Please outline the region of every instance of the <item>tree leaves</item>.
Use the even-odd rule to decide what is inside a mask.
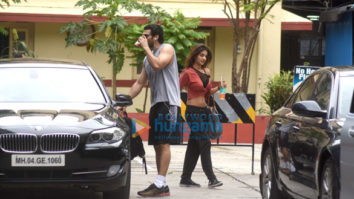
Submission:
[[[197,40],[206,38],[210,34],[203,32],[199,32],[195,30],[200,23],[200,18],[185,18],[181,12],[177,11],[171,18],[164,18],[161,20],[161,24],[164,29],[165,33],[165,38],[168,38],[166,42],[172,44],[175,48],[176,53],[179,65],[184,65],[184,62],[187,57],[191,47],[195,45]]]
[[[10,2],[17,3],[21,3],[21,0],[4,0],[0,0],[0,8],[4,9],[6,5],[8,8],[10,6]],[[28,0],[22,0],[22,1],[26,2]]]
[[[0,34],[2,34],[6,36],[8,35],[8,33],[6,29],[1,26],[0,27]]]
[[[10,2],[17,3],[21,3],[21,0],[0,0],[0,8],[3,9],[4,9],[6,5],[8,7],[10,6]],[[0,27],[0,34],[5,35],[5,36],[9,34],[8,33],[6,29],[1,26]],[[25,2],[28,0],[22,0]]]
[[[16,40],[20,39],[19,38],[18,34],[16,29],[13,29],[12,31],[13,35],[13,39]]]
[[[172,16],[158,6],[154,6],[150,4],[140,3],[135,0],[79,0],[76,4],[76,6],[82,7],[85,12],[85,19],[81,22],[70,22],[65,26],[60,29],[61,34],[67,32],[66,42],[66,46],[76,45],[77,42],[88,36],[82,31],[87,26],[94,24],[99,29],[93,34],[94,38],[89,39],[86,45],[86,50],[92,53],[98,51],[107,54],[109,58],[107,62],[112,64],[115,73],[118,73],[124,65],[125,56],[124,47],[126,47],[132,55],[128,57],[135,59],[132,65],[141,65],[145,54],[143,50],[134,46],[135,42],[142,33],[144,25],[139,25],[132,23],[128,24],[126,20],[123,16],[127,13],[137,10],[147,17],[150,23],[158,22],[164,29],[166,41],[174,46],[177,54],[179,64],[182,65],[188,54],[191,47],[196,44],[194,41],[208,37],[208,33],[195,31],[200,22],[200,18],[186,18],[181,12],[177,12]],[[96,22],[92,16],[105,17]]]
[[[169,39],[167,40],[167,44],[168,43],[172,44],[177,43],[177,38],[173,36],[169,37]]]
[[[272,113],[276,110],[281,107],[290,96],[292,92],[293,84],[293,77],[291,71],[281,71],[281,73],[280,74],[276,74],[272,77],[266,82],[267,91],[262,95],[262,97],[265,101],[265,102],[269,107],[271,113]]]
[[[280,0],[232,0],[234,1],[226,0],[212,0],[215,2],[223,2],[224,6],[223,11],[233,26],[234,33],[233,38],[233,45],[235,50],[243,42],[243,49],[247,49],[243,53],[241,59],[241,63],[237,61],[238,57],[237,53],[233,53],[232,72],[231,76],[232,78],[232,92],[240,92],[247,93],[248,91],[250,65],[253,55],[253,51],[257,38],[260,28],[262,20],[268,15],[270,11],[276,3],[280,2]],[[245,27],[241,27],[241,23],[238,22],[241,17],[245,22]]]
[[[106,29],[105,33],[105,37],[110,37],[112,32],[112,30],[111,26],[108,26]]]
[[[199,32],[195,30],[198,26],[200,22],[200,18],[185,18],[181,12],[177,12],[172,16],[164,12],[161,12],[157,14],[160,18],[159,19],[159,24],[164,28],[164,34],[165,42],[170,44],[174,46],[179,65],[183,66],[185,61],[192,46],[196,44],[195,40],[203,39],[207,37],[208,33],[203,32]],[[137,39],[141,34],[145,25],[130,24],[129,26],[130,28],[124,30],[126,36],[125,40],[125,44],[129,51],[134,55],[130,56],[135,59],[132,65],[141,65],[145,55],[144,51],[140,48],[135,48],[134,44]]]

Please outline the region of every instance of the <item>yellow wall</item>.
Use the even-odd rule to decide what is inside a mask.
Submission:
[[[248,91],[249,94],[256,94],[256,109],[267,108],[264,103],[263,99],[261,97],[266,89],[265,84],[268,79],[275,74],[280,72],[281,28],[281,17],[275,17],[273,18],[269,18],[263,21],[262,24],[251,63],[250,77]],[[227,92],[231,92],[231,72],[232,66],[233,32],[232,28],[221,27],[217,27],[215,37],[215,69],[214,74],[215,80],[219,80],[221,75],[228,84]],[[282,16],[283,11],[280,5],[276,5],[273,9],[270,14],[274,16]],[[242,47],[237,59],[238,65],[241,63],[242,54],[244,49]],[[241,40],[241,47],[243,44]]]
[[[181,11],[185,16],[190,17],[215,18],[227,18],[223,12],[223,4],[224,0],[138,0],[138,1],[155,5],[161,7],[170,13],[174,13],[177,10]],[[82,15],[84,12],[81,7],[76,7],[75,5],[78,0],[62,0],[58,1],[48,0],[26,0],[19,4],[10,3],[11,5],[10,7],[6,7],[6,10],[0,9],[1,12],[4,11],[11,13],[30,13],[53,14],[80,15]],[[280,17],[282,21],[310,21],[301,17],[284,10],[275,17]],[[141,16],[141,14],[137,12],[128,13],[123,11],[122,14],[129,16]]]
[[[264,20],[255,48],[254,57],[251,64],[251,71],[249,89],[249,93],[256,94],[256,110],[265,105],[261,97],[265,89],[265,83],[269,77],[280,71],[280,61],[281,21],[309,21],[281,9],[281,4],[275,6],[270,14],[275,18],[268,18],[272,21]],[[106,63],[108,57],[101,53],[87,53],[84,47],[73,46],[65,49],[65,34],[59,34],[59,28],[66,24],[44,23],[35,23],[34,30],[34,50],[39,57],[47,57],[82,60],[91,65],[98,74],[106,79],[111,79],[111,66]],[[231,73],[233,42],[233,31],[231,27],[213,27],[214,36],[211,43],[214,48],[214,62],[213,76],[215,81],[219,81],[221,75],[228,84],[227,92],[231,92]],[[212,3],[215,1],[203,0],[141,0],[142,2],[149,3],[160,6],[172,13],[178,10],[182,11],[187,17],[226,18],[222,10],[223,7],[221,3]],[[42,0],[29,0],[20,4],[13,5],[6,9],[6,12],[23,13],[65,14],[83,14],[81,8],[73,6],[76,0],[61,0],[60,3],[54,1]],[[133,78],[132,69],[129,64],[130,60],[126,58],[126,63],[122,71],[118,74],[117,79],[124,80],[129,80]],[[134,99],[134,108],[129,108],[128,111],[134,111],[136,107],[141,109],[143,105],[144,95],[144,90],[140,95]],[[118,88],[117,93],[128,93],[129,88]],[[241,49],[241,54],[239,54],[238,63],[241,61],[241,55],[244,49]],[[149,109],[150,103],[150,95],[148,99],[147,109]],[[138,16],[140,13],[132,13],[128,15]],[[110,92],[112,88],[107,88]]]
[[[256,82],[257,82],[256,89],[256,109],[258,110],[261,108],[267,108],[264,103],[263,99],[261,97],[266,89],[265,84],[269,79],[273,75],[280,72],[281,40],[281,17],[275,17],[270,20],[264,20],[263,21],[258,39],[257,47],[258,53],[257,59]],[[277,4],[272,10],[269,14],[275,16],[281,16],[281,4]]]
[[[82,60],[91,65],[100,76],[110,80],[111,76],[111,65],[107,64],[108,57],[104,54],[98,52],[94,53],[88,53],[85,47],[72,46],[65,49],[65,34],[59,34],[59,29],[66,24],[42,23],[35,23],[35,36],[34,40],[35,46],[34,50],[38,55],[40,57],[47,57],[69,59]],[[118,79],[127,80],[131,79],[131,68],[128,60],[127,67],[123,67],[123,69],[117,77]]]
[[[59,34],[59,28],[66,24],[42,23],[36,23],[35,25],[34,50],[39,58],[55,58],[66,59],[81,60],[90,65],[97,72],[99,76],[105,79],[111,79],[111,65],[107,63],[108,57],[101,53],[88,53],[85,47],[72,46],[67,48],[65,46],[65,34]],[[131,61],[127,58],[124,66],[121,72],[117,75],[117,79],[122,80],[132,80],[132,67],[129,65]],[[134,108],[130,107],[127,111],[135,111],[135,107],[142,109],[144,94],[145,93],[141,93],[134,101]],[[117,93],[123,93],[127,94],[129,92],[129,88],[117,88]],[[147,108],[151,107],[150,106],[150,98],[148,98]],[[112,88],[110,87],[106,89],[112,94]]]
[[[224,81],[226,81],[228,85],[226,89],[227,92],[231,92],[231,77],[232,79],[231,73],[232,59],[233,53],[232,48],[233,50],[233,35],[232,28],[218,27],[217,26],[215,33],[215,39],[214,62],[215,64],[213,74],[214,72],[214,81],[219,81],[222,75]]]

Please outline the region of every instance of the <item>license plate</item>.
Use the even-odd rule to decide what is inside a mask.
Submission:
[[[14,167],[60,167],[65,166],[65,155],[61,154],[25,154],[27,155],[19,154],[12,154],[11,161],[11,166]]]

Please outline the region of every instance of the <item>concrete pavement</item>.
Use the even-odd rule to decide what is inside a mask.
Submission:
[[[202,199],[206,198],[211,199],[261,199],[258,182],[260,170],[260,156],[261,144],[255,145],[255,156],[254,167],[255,175],[251,175],[251,158],[252,152],[251,147],[227,146],[213,146],[211,151],[214,171],[218,179],[224,183],[223,186],[213,189],[207,189],[208,180],[203,172],[199,161],[192,177],[194,181],[201,184],[202,188],[187,188],[179,187],[180,176],[182,171],[186,145],[181,145],[171,146],[172,156],[169,172],[167,176],[168,184],[170,188],[171,196],[164,198],[179,199],[183,198],[194,199]],[[144,142],[148,166],[148,175],[145,175],[145,171],[141,164],[141,159],[137,158],[132,161],[131,199],[141,198],[137,194],[137,192],[144,189],[154,181],[157,174],[155,162],[155,154],[152,146],[148,146],[146,142]],[[7,193],[1,193],[0,199],[60,199],[64,198],[69,199],[102,199],[102,193],[98,193],[81,191],[63,191],[53,192],[44,190],[40,191],[33,191],[27,190],[30,192],[19,191]]]
[[[207,185],[209,181],[202,170],[200,160],[198,161],[197,166],[193,174],[192,179],[196,182],[201,184],[202,188],[191,188],[179,187],[179,182],[182,170],[186,146],[187,145],[177,145],[171,146],[172,158],[167,178],[167,182],[170,188],[171,196],[166,198],[204,198],[213,199],[220,198],[224,199],[228,198],[237,199],[255,199],[261,198],[259,190],[260,156],[261,147],[260,143],[255,145],[254,175],[251,175],[251,167],[252,147],[231,146],[212,146],[212,160],[214,172],[218,179],[225,184],[219,188],[209,189]],[[152,146],[148,146],[146,142],[144,142],[144,147],[146,152],[146,156],[148,167],[148,175],[145,175],[144,167],[142,167],[140,158],[135,158],[132,162],[131,199],[140,198],[137,194],[137,192],[144,189],[149,185],[154,182],[157,173],[155,161],[155,154]]]

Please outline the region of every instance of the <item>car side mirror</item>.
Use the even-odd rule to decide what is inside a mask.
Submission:
[[[115,106],[117,106],[124,107],[129,106],[133,104],[132,100],[130,96],[125,94],[116,94]]]
[[[309,117],[320,117],[325,118],[327,115],[327,111],[322,110],[317,102],[312,100],[308,100],[304,101],[301,101],[294,104],[292,108],[292,111],[297,115]]]

